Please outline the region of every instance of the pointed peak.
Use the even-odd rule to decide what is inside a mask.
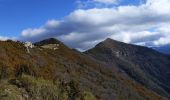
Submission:
[[[108,42],[111,43],[123,43],[123,42],[112,39],[111,38],[107,38],[107,39],[102,42],[104,43]]]
[[[113,39],[109,38],[106,39],[106,40],[103,41],[113,41]]]
[[[106,39],[98,44],[98,45],[95,46],[99,47],[97,46],[108,47],[110,48],[113,47],[124,44],[127,44],[125,43],[111,39],[112,38],[108,38]]]

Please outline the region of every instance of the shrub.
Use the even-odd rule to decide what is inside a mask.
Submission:
[[[2,83],[0,85],[0,100],[24,100],[20,91],[16,86]]]
[[[9,74],[9,71],[8,66],[4,65],[5,64],[0,63],[0,80],[7,78]]]
[[[33,69],[32,68],[34,67],[29,66],[26,64],[22,64],[18,66],[15,70],[15,76],[17,77],[21,77],[23,73],[24,74],[34,76],[35,76],[35,73]]]
[[[58,90],[57,86],[53,84],[53,82],[46,80],[45,80],[41,78],[35,78],[31,76],[25,75],[21,75],[23,76],[19,79],[22,84],[23,88],[25,88],[29,95],[31,99],[36,100],[58,100]]]

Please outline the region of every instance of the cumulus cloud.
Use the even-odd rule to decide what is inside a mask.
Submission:
[[[160,37],[158,40],[154,41],[154,43],[156,46],[160,46],[168,44],[170,44],[170,36],[165,36],[167,37]]]
[[[139,6],[131,5],[121,6],[109,8],[103,7],[105,8],[78,9],[71,13],[62,20],[50,20],[44,25],[38,28],[33,29],[29,28],[22,31],[22,38],[27,40],[36,41],[46,38],[55,37],[59,39],[64,42],[71,47],[76,48],[83,50],[89,49],[99,42],[107,38],[111,38],[117,40],[125,42],[130,43],[138,44],[146,46],[153,46],[164,45],[170,43],[170,5],[170,0],[147,0],[146,4],[137,5]],[[94,2],[113,2],[116,0],[94,0]]]

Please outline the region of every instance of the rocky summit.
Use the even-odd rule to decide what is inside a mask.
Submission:
[[[32,44],[31,43],[31,47],[26,47],[24,43],[17,41],[0,41],[0,100],[170,100],[170,56],[158,52],[152,49],[148,48],[124,43],[116,41],[111,39],[107,39],[104,41],[98,44],[93,48],[85,52],[80,52],[72,49],[68,47],[61,42],[55,39],[51,38]]]

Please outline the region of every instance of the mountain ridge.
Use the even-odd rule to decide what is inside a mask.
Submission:
[[[168,97],[164,93],[160,94],[134,80],[134,78],[129,76],[125,71],[118,68],[116,64],[111,67],[106,63],[84,53],[73,50],[69,48],[61,42],[57,40],[52,39],[48,39],[43,42],[41,41],[36,43],[34,48],[30,48],[30,53],[27,53],[26,48],[22,42],[6,41],[0,41],[0,74],[1,78],[0,89],[0,99],[8,99],[13,98],[13,100],[18,100],[18,98],[22,98],[24,100],[30,99],[39,100],[45,100],[48,98],[58,100],[66,100],[70,99],[81,100],[79,99],[88,100],[121,100],[119,99],[126,100],[167,100]],[[54,49],[52,44],[57,44],[55,43],[59,44],[58,49]],[[7,89],[11,93],[5,92]]]
[[[167,87],[169,83],[168,81],[169,79],[169,74],[170,67],[169,69],[170,63],[169,56],[166,55],[149,48],[125,43],[116,41],[111,39],[106,39],[106,40],[100,43],[93,48],[85,52],[87,54],[94,57],[96,59],[103,62],[108,63],[108,65],[112,67],[114,65],[120,66],[120,68],[128,73],[130,77],[132,77],[142,84],[144,84],[149,88],[155,89],[151,86],[155,84],[155,87],[163,87],[164,89],[165,94],[170,94],[165,92],[165,91],[169,92],[169,87]],[[152,80],[152,82],[147,84],[146,83],[147,79]],[[162,82],[162,78],[164,80],[161,84],[159,81],[160,79]],[[132,71],[132,70],[137,70],[133,72]],[[162,83],[167,83],[163,85]],[[159,86],[160,84],[164,86]],[[156,80],[154,79],[157,78]],[[161,67],[162,65],[162,69]]]

